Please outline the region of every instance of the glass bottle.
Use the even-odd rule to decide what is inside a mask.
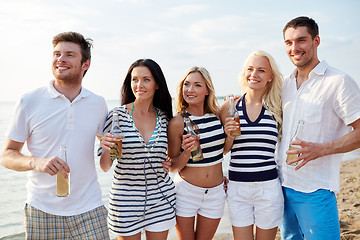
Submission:
[[[290,141],[301,140],[303,136],[304,121],[303,120],[299,120],[298,123],[295,134],[294,135]],[[300,154],[288,154],[287,157],[286,162],[292,161],[294,159],[300,156]],[[296,150],[300,148],[300,146],[298,145],[292,145],[290,144],[289,148],[289,152],[291,150]],[[298,165],[298,162],[296,162],[289,165],[294,166]]]
[[[71,174],[67,173],[67,178],[65,178],[61,172],[58,172],[56,175],[56,195],[59,197],[65,197],[69,195],[70,193],[70,175]],[[66,147],[61,145],[59,150],[60,155],[59,153],[60,160],[61,159],[67,163]]]
[[[233,120],[239,124],[237,129],[230,132],[230,135],[235,137],[241,135],[240,123],[239,114],[236,108],[233,94],[228,96],[229,104],[229,116],[233,118]]]
[[[114,160],[121,157],[122,155],[122,139],[118,139],[115,141],[115,145],[111,146],[110,149],[110,157],[113,161]],[[120,128],[119,125],[119,118],[118,113],[117,111],[113,111],[112,122],[111,131],[110,133],[114,135],[116,138],[121,136],[122,133]]]
[[[185,120],[187,132],[191,134],[191,135],[195,140],[195,144],[193,148],[192,150],[191,148],[191,153],[192,159],[194,162],[199,161],[204,159],[203,154],[200,145],[198,137],[198,127],[194,122],[193,125],[188,117],[184,117]]]

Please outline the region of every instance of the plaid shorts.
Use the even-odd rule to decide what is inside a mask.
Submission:
[[[42,239],[47,240],[54,239],[66,239],[81,240],[85,239],[89,240],[106,239],[110,239],[107,224],[107,209],[103,206],[101,206],[92,210],[78,215],[70,216],[59,216],[46,213],[27,204],[26,204],[24,209],[25,213],[25,227],[26,239]]]

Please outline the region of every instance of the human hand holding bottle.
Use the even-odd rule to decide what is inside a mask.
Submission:
[[[117,137],[114,135],[110,133],[105,133],[103,137],[100,140],[100,147],[104,149],[106,151],[110,151],[111,149],[111,147],[115,146],[116,142],[121,141],[125,138],[123,135],[118,135]]]
[[[232,139],[236,139],[234,138],[236,137],[231,134],[234,130],[235,131],[240,128],[240,126],[238,122],[234,121],[234,118],[232,117],[227,117],[225,121],[224,130],[226,135]]]
[[[192,136],[189,132],[188,134],[183,135],[182,140],[182,147],[184,151],[185,151],[192,152],[190,151],[194,148],[196,141],[196,136]]]
[[[199,137],[199,132],[200,134],[198,127],[194,122],[193,124],[189,118],[185,118],[185,122],[188,134],[187,133],[184,137],[183,135],[183,145],[185,139],[187,143],[185,146],[186,147],[192,146],[191,150],[192,161],[199,161],[204,159],[202,151],[200,146]],[[192,140],[188,139],[191,138],[192,138]]]
[[[59,197],[65,197],[69,195],[70,193],[70,172],[65,172],[65,174],[62,172],[58,171],[56,175],[56,195]],[[67,166],[67,158],[66,147],[61,145],[59,151],[60,159],[66,163]]]
[[[117,111],[113,111],[112,120],[112,124],[110,133],[112,134],[114,138],[112,140],[110,147],[110,156],[111,160],[114,160],[120,158],[122,155],[122,138],[123,140],[122,132],[120,127],[119,116]]]
[[[328,155],[327,151],[331,148],[327,145],[331,143],[322,143],[308,142],[297,139],[296,139],[292,141],[291,140],[290,146],[296,146],[298,147],[291,150],[286,151],[286,154],[288,154],[288,156],[295,156],[290,160],[286,162],[290,165],[294,163],[298,163],[299,164],[295,167],[295,171],[301,168],[309,162],[317,159],[318,158]]]
[[[331,147],[332,142],[325,143],[321,143],[309,142],[303,141],[304,137],[304,128],[305,122],[299,119],[296,131],[289,145],[289,150],[285,153],[288,155],[286,161],[288,165],[295,166],[295,171],[301,168],[309,162],[318,158],[329,154],[328,150],[332,148]]]
[[[286,161],[288,165],[292,166],[296,166],[301,159],[301,154],[299,150],[302,147],[298,145],[300,145],[302,137],[303,137],[304,122],[303,120],[299,120],[298,123],[295,133],[291,140],[288,151],[286,152],[287,156]]]
[[[229,111],[228,109],[229,114],[229,118],[231,118],[231,122],[233,127],[231,131],[226,135],[231,136],[235,137],[241,135],[240,120],[239,114],[236,108],[235,101],[235,99],[233,95],[229,95],[227,98],[227,99],[229,102]]]

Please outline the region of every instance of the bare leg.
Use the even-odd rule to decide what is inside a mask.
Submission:
[[[256,240],[274,240],[276,236],[277,231],[277,227],[270,229],[263,229],[256,227]]]
[[[138,232],[140,233],[130,236],[117,236],[117,239],[120,240],[141,240],[141,232]]]
[[[184,217],[176,216],[176,226],[175,226],[178,238],[178,240],[195,240],[194,224],[195,218],[196,217]]]
[[[149,240],[166,240],[168,235],[168,230],[166,231],[158,232],[154,232],[146,231],[146,239]]]
[[[196,235],[196,240],[211,240],[215,234],[221,218],[215,219],[208,218],[200,215],[198,213],[197,217],[196,230],[195,237]]]
[[[249,225],[251,226],[241,227],[236,227],[232,226],[233,232],[234,240],[253,240],[254,238],[253,229],[253,225]]]

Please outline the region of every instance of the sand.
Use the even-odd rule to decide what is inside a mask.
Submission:
[[[355,160],[343,162],[341,167],[340,174],[340,193],[337,195],[339,214],[340,219],[341,237],[342,240],[347,240],[360,239],[360,159]]]
[[[338,205],[340,221],[341,235],[341,240],[360,240],[360,159],[355,159],[357,160],[346,161],[342,163],[340,171],[340,192],[337,196]],[[227,209],[227,205],[226,204],[225,212],[214,238],[214,240],[233,240],[232,232]],[[169,235],[168,240],[177,240],[176,234],[174,229],[171,229]],[[276,240],[281,240],[279,230],[276,237]]]
[[[340,171],[340,193],[336,195],[338,203],[338,208],[339,212],[341,235],[341,240],[360,240],[360,159],[355,159],[357,160],[346,161],[342,163]],[[281,240],[280,236],[279,231],[276,240]]]
[[[347,161],[342,163],[340,171],[340,192],[337,196],[338,205],[340,221],[341,235],[341,240],[360,240],[360,158],[355,160]],[[221,221],[221,228],[217,232],[214,238],[216,240],[231,240],[233,239],[231,230],[231,226],[227,220],[223,219]],[[276,240],[281,240],[279,230],[276,237]],[[224,218],[228,217],[227,212],[224,216]],[[226,234],[226,228],[228,231]]]
[[[338,205],[340,221],[341,235],[341,240],[360,240],[360,158],[355,160],[347,161],[342,163],[340,173],[340,192],[337,196]],[[232,240],[233,238],[227,209],[227,205],[226,207],[224,216],[221,220],[220,225],[214,238],[214,240]],[[3,238],[1,239],[24,239],[23,232],[22,234],[15,235]],[[174,229],[171,229],[168,240],[177,240],[176,234]],[[281,240],[279,231],[275,240]],[[142,239],[145,239],[144,235]]]

